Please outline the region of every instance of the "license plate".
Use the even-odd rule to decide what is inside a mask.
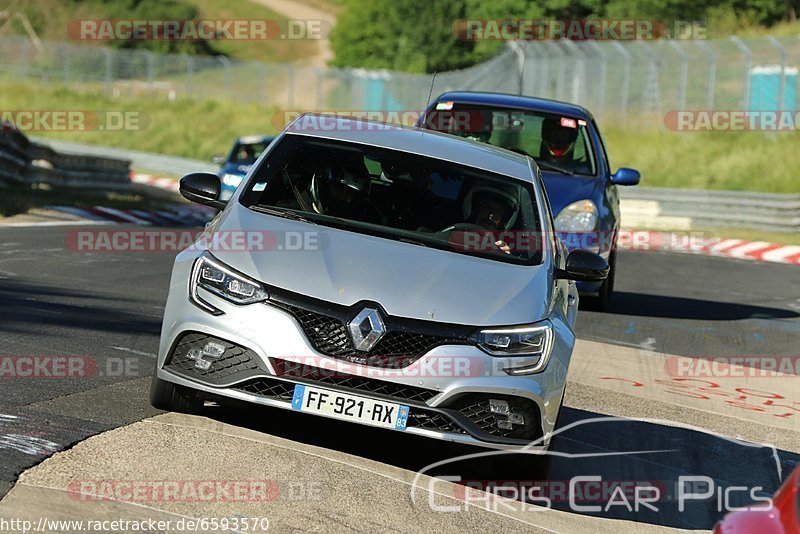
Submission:
[[[361,397],[344,393],[299,384],[295,386],[292,404],[292,408],[299,411],[322,414],[339,419],[358,422],[369,425],[398,430],[402,431],[406,429],[409,410],[408,406]]]

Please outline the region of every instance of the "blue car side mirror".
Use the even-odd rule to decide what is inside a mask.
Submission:
[[[627,186],[636,185],[640,182],[640,173],[636,170],[628,168],[619,168],[611,177],[611,182],[617,185]]]

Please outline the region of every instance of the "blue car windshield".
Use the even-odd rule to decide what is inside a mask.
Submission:
[[[241,197],[241,203],[254,210],[287,216],[286,211],[315,223],[436,248],[514,263],[541,264],[541,229],[536,198],[532,183],[443,160],[392,149],[298,135],[286,135],[254,172]]]
[[[578,118],[529,110],[514,109],[455,102],[438,102],[426,116],[425,128],[474,139],[530,156],[546,171],[561,171],[565,174],[596,175],[596,159],[592,146],[586,121]]]

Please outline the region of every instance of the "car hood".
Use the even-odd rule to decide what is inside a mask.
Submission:
[[[479,326],[524,324],[546,318],[551,299],[549,262],[536,266],[522,266],[311,224],[260,214],[235,203],[227,209],[212,229],[223,233],[240,231],[265,232],[264,243],[276,242],[284,250],[254,251],[216,250],[212,252],[217,258],[240,271],[267,284],[323,300],[347,306],[363,301],[377,302],[392,316]],[[287,240],[291,235],[296,243],[304,233],[306,241],[316,240],[318,246],[286,251]]]
[[[596,177],[590,177],[570,176],[542,170],[542,176],[551,205],[553,216],[556,217],[564,207],[574,202],[586,199],[593,199],[601,181]]]

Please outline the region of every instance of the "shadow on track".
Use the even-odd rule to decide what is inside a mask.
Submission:
[[[701,299],[668,296],[640,293],[616,291],[607,312],[614,314],[647,317],[715,321],[727,321],[751,319],[790,319],[800,317],[800,313],[791,310],[727,302],[720,302]]]
[[[629,501],[633,505],[631,485],[653,485],[663,492],[655,505],[657,511],[641,507],[637,512],[620,505],[589,514],[596,517],[615,518],[681,528],[710,528],[726,511],[717,501],[717,493],[732,486],[761,487],[757,495],[771,495],[781,483],[772,448],[752,446],[696,430],[662,424],[632,420],[616,420],[578,424],[555,437],[551,451],[568,455],[595,454],[584,458],[553,456],[546,474],[522,455],[503,455],[506,461],[494,463],[486,457],[448,463],[425,474],[462,477],[462,484],[482,486],[491,481],[510,481],[522,489],[521,500],[526,501],[524,488],[534,484],[545,487],[539,495],[550,495],[553,508],[571,512],[569,500],[564,492],[573,476],[599,476],[602,480],[600,493],[577,494],[577,505],[606,507],[614,485],[625,485]],[[412,471],[418,471],[433,463],[485,450],[427,439],[403,433],[371,428],[272,408],[253,408],[243,411],[231,406],[207,406],[204,415],[225,422],[284,438],[363,457]],[[678,511],[677,486],[680,476],[708,477],[713,481],[715,492],[712,498],[687,502],[686,510]],[[560,421],[561,428],[577,422],[601,417],[597,414],[564,407]],[[800,459],[796,454],[778,451],[784,477]],[[730,495],[729,505],[738,506],[753,501],[750,494],[735,492]],[[669,451],[655,454],[630,454],[614,456],[597,456],[598,453],[641,451]],[[417,506],[429,506],[424,498]]]
[[[118,332],[128,334],[132,332],[158,336],[161,326],[161,321],[125,311],[124,306],[113,305],[133,301],[114,295],[107,295],[89,290],[79,291],[20,281],[12,279],[4,280],[0,288],[0,314],[7,318],[0,324],[0,333],[25,333],[34,332],[38,335],[48,335],[47,327],[68,328],[79,328],[89,331]]]

